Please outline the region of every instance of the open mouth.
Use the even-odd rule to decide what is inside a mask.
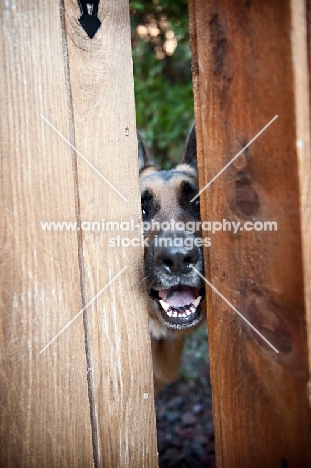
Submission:
[[[174,286],[168,289],[162,289],[158,291],[153,291],[153,297],[157,299],[160,305],[159,309],[160,315],[168,328],[189,328],[195,326],[202,318],[200,303],[204,295],[204,288],[194,287],[183,285],[177,285],[179,286]]]

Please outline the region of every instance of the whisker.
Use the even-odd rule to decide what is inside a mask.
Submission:
[[[152,287],[157,278],[156,277],[155,275],[154,278],[150,286],[151,287]]]
[[[136,284],[136,286],[140,285],[140,284],[151,276],[151,274],[150,274],[146,276]]]

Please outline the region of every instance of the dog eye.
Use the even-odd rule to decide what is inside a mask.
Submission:
[[[148,216],[148,212],[144,204],[144,203],[141,204],[142,214],[143,218],[147,217]]]
[[[195,211],[199,212],[200,210],[200,200],[198,199],[197,198],[194,202],[194,207]]]
[[[142,192],[141,199],[141,208],[143,220],[149,219],[151,217],[157,212],[159,208],[158,204],[155,200],[153,195],[152,192],[146,189]]]

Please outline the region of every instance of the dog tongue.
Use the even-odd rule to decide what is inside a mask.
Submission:
[[[179,286],[175,287],[165,290],[159,290],[159,295],[163,301],[174,307],[179,307],[187,305],[191,303],[195,300],[198,295],[198,292],[197,288],[190,287],[186,286]]]

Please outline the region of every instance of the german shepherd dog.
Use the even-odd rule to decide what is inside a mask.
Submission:
[[[148,294],[149,322],[152,350],[155,396],[164,385],[176,380],[185,336],[202,321],[203,315],[200,304],[204,296],[204,282],[192,267],[194,267],[203,275],[203,256],[201,246],[197,246],[195,241],[201,234],[199,227],[200,215],[199,200],[190,201],[198,192],[198,186],[196,160],[196,142],[194,124],[187,138],[183,155],[180,162],[170,171],[160,170],[155,164],[142,137],[138,131],[138,150],[142,211],[145,241],[144,264],[144,273]],[[189,232],[186,228],[189,223],[196,228]],[[172,228],[172,219],[176,228]]]

